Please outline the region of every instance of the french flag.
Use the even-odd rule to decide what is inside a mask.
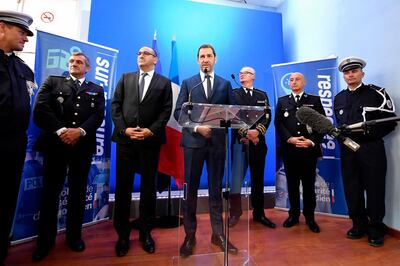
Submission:
[[[158,169],[159,172],[168,176],[172,176],[173,177],[178,188],[182,188],[184,182],[183,169],[183,161],[184,163],[183,155],[183,151],[180,145],[181,140],[182,136],[181,128],[173,117],[173,113],[179,93],[180,89],[179,83],[178,64],[177,52],[176,43],[176,39],[175,34],[172,39],[171,48],[172,46],[171,61],[169,75],[173,92],[173,106],[171,116],[168,122],[166,129],[167,142],[161,146],[160,157]]]

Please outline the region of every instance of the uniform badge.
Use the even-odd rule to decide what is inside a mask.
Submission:
[[[284,113],[284,117],[288,117],[289,115],[289,114],[286,110]]]
[[[344,112],[342,108],[340,111],[339,109],[339,114],[342,115],[343,115],[343,111]]]
[[[393,107],[393,105],[391,101],[391,100],[387,100],[386,103],[387,107],[390,109],[394,108]]]
[[[57,98],[57,100],[59,103],[63,103],[64,102],[64,98],[60,96],[60,97]]]

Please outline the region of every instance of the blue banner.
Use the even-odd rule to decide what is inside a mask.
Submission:
[[[294,72],[301,72],[307,81],[305,92],[320,96],[327,117],[335,124],[333,108],[333,101],[334,97],[338,92],[338,84],[337,79],[338,75],[336,58],[330,58],[321,60],[272,65],[275,88],[276,102],[279,97],[292,93],[289,84],[290,75]],[[315,211],[320,212],[344,215],[347,215],[347,208],[345,200],[341,176],[340,165],[340,155],[338,142],[330,136],[325,135],[321,145],[323,152],[323,160],[318,161],[315,186],[317,205]],[[289,203],[286,182],[286,177],[281,157],[277,158],[276,189],[276,207],[289,208]]]
[[[112,122],[110,105],[114,86],[118,51],[113,49],[89,43],[79,41],[40,31],[37,31],[37,39],[35,59],[35,79],[39,87],[49,75],[68,76],[68,61],[71,55],[76,52],[84,52],[90,60],[92,70],[86,75],[87,79],[103,87],[106,100],[105,117],[101,126],[97,131],[97,149],[94,155],[88,179],[84,220],[84,224],[108,217],[108,203],[111,149]],[[40,212],[43,171],[43,158],[41,153],[35,151],[33,147],[40,131],[31,121],[28,131],[28,144],[15,219],[13,229],[13,241],[17,241],[35,236],[37,232],[37,228]],[[68,186],[67,182],[60,196],[58,229],[63,229],[65,226]]]

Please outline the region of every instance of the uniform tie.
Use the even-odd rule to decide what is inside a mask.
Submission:
[[[205,77],[206,77],[207,81],[207,98],[209,102],[211,99],[212,91],[211,80],[211,76],[207,74]]]
[[[80,83],[79,79],[75,79],[75,85],[78,91],[79,91],[80,87],[81,87],[81,83]]]
[[[295,102],[298,103],[300,99],[300,95],[296,95],[295,98]]]
[[[251,89],[247,89],[246,87],[245,91],[246,89],[246,100],[247,104],[250,104],[251,102],[252,97],[251,93]]]
[[[143,96],[144,89],[145,83],[145,76],[149,75],[147,74],[149,73],[144,72],[141,77],[139,84],[139,100],[141,103]]]

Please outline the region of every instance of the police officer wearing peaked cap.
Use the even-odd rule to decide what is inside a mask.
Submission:
[[[363,69],[366,65],[366,62],[362,59],[357,57],[351,56],[350,57],[344,58],[339,65],[339,67],[338,68],[340,72],[344,72],[348,70],[359,68]]]
[[[32,17],[29,15],[24,13],[13,11],[8,11],[0,10],[0,21],[2,21],[8,24],[14,25],[18,27],[23,29],[27,34],[27,36],[32,36],[34,35],[32,31],[29,28],[33,21]]]
[[[370,246],[382,246],[384,242],[384,236],[386,232],[386,225],[382,223],[385,213],[385,181],[387,166],[386,156],[383,137],[395,129],[396,123],[392,122],[369,128],[363,132],[353,132],[345,133],[360,145],[359,151],[353,152],[341,143],[341,166],[346,200],[353,226],[347,233],[347,237],[351,239],[358,239],[368,233],[368,241]],[[347,85],[347,89],[341,91],[335,96],[334,105],[336,120],[339,126],[352,124],[369,120],[395,116],[393,104],[384,89],[374,85],[365,85],[362,81],[364,75],[363,68],[367,65],[363,59],[352,56],[342,60],[338,68],[343,73],[343,77]],[[364,191],[368,199],[365,205]]]
[[[32,91],[36,86],[34,82],[34,75],[32,71],[14,52],[23,50],[25,44],[28,40],[27,36],[32,36],[33,34],[29,29],[29,25],[33,22],[32,17],[26,14],[18,12],[0,10],[0,126],[0,167],[1,171],[0,178],[2,183],[2,187],[6,188],[0,194],[0,234],[0,265],[4,265],[3,264],[7,255],[7,249],[18,195],[25,155],[27,140],[26,131],[29,125],[30,111],[30,98]]]

